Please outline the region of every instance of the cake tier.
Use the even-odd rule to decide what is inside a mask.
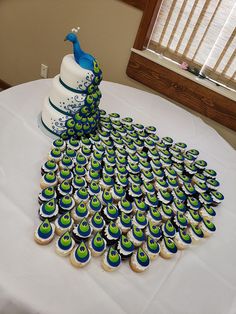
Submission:
[[[61,84],[59,75],[55,76],[52,82],[52,88],[49,95],[49,100],[52,106],[56,107],[58,109],[66,114],[66,113],[73,114],[77,113],[82,106],[87,106],[87,110],[88,112],[92,110],[93,108],[98,106],[100,101],[101,95],[101,93],[99,89],[95,90],[94,93],[93,93],[89,95],[81,93],[77,93],[70,90],[66,88]]]
[[[94,66],[95,71],[86,70],[79,65],[75,60],[73,55],[69,54],[64,57],[61,64],[60,73],[60,80],[63,86],[73,91],[78,92],[91,94],[96,90],[102,79],[102,73],[96,62]]]

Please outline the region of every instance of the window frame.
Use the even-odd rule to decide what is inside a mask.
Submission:
[[[155,62],[148,59],[132,51],[130,57],[127,67],[126,72],[129,77],[141,83],[166,96],[170,99],[176,101],[189,108],[211,119],[212,119],[225,126],[236,131],[236,105],[235,101],[202,85],[179,74]],[[144,8],[143,1],[135,0],[122,1],[137,7],[143,10],[143,14],[135,40],[133,48],[142,51],[147,47],[155,21],[157,15],[161,5],[162,0],[147,0]]]

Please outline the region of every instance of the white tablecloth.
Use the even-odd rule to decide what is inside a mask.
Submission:
[[[114,83],[103,82],[101,88],[103,95],[101,107],[108,112],[117,112],[123,116],[132,116],[137,123],[157,126],[159,136],[171,136],[176,141],[185,141],[189,148],[197,148],[200,152],[200,157],[206,160],[209,166],[218,172],[218,178],[222,184],[220,190],[225,196],[225,202],[216,209],[217,215],[215,220],[217,231],[214,236],[182,252],[178,252],[176,257],[168,261],[159,257],[145,273],[137,274],[130,270],[128,263],[124,263],[119,270],[113,273],[106,273],[100,266],[101,260],[93,258],[90,264],[83,269],[74,269],[67,258],[59,257],[54,251],[54,242],[45,248],[34,243],[33,236],[34,230],[39,222],[37,215],[38,206],[37,197],[39,192],[40,168],[46,157],[49,150],[51,141],[38,127],[37,119],[42,107],[43,101],[51,86],[51,80],[40,80],[18,86],[0,93],[0,253],[0,314],[34,313],[68,313],[174,313],[199,314],[236,313],[236,209],[235,205],[236,183],[236,152],[217,133],[200,119],[155,95]]]

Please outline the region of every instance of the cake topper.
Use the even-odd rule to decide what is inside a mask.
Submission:
[[[67,34],[64,40],[72,42],[73,46],[73,50],[75,61],[83,68],[92,71],[94,70],[94,66],[95,58],[91,55],[85,52],[81,49],[79,41],[76,34],[80,28],[81,27],[76,27],[78,28],[73,28],[70,33]]]

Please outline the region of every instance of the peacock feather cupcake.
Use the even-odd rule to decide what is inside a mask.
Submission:
[[[127,177],[119,174],[118,173],[115,179],[117,184],[123,187],[127,187],[129,183],[129,181]]]
[[[190,177],[184,174],[180,174],[179,172],[178,177],[178,181],[181,187],[184,183],[190,183],[191,181],[191,179],[189,178]]]
[[[145,147],[149,150],[153,149],[154,147],[155,149],[155,142],[151,139],[150,138],[146,138],[144,141],[144,147]]]
[[[182,250],[188,247],[192,242],[192,240],[190,236],[187,231],[187,229],[179,229],[176,233],[174,240],[174,241],[176,245],[179,250]]]
[[[171,158],[171,154],[168,149],[159,149],[159,153],[160,157],[162,157]]]
[[[65,152],[65,156],[67,156],[73,160],[71,161],[74,161],[75,163],[76,157],[76,151],[75,150],[71,148],[67,148]]]
[[[178,163],[182,164],[184,161],[184,155],[180,154],[175,154],[177,155],[173,155],[172,158],[171,158],[174,163]]]
[[[96,151],[93,151],[92,156],[91,154],[91,158],[94,158],[92,159],[99,161],[97,162],[102,162],[103,158],[103,156],[100,152]]]
[[[132,270],[139,273],[144,271],[148,268],[150,264],[150,260],[148,256],[142,248],[140,247],[139,249],[132,254],[130,261],[130,266]]]
[[[168,204],[171,203],[171,202],[173,198],[171,194],[168,190],[161,189],[157,192],[157,196],[160,201],[164,204]]]
[[[168,219],[172,218],[173,214],[173,211],[171,206],[169,205],[162,204],[159,209],[161,214],[162,218],[163,221],[167,221]]]
[[[211,205],[213,201],[213,199],[210,193],[200,193],[199,196],[199,200],[202,204]]]
[[[190,209],[195,210],[199,210],[201,206],[201,204],[197,198],[193,197],[188,197],[187,200],[187,205]]]
[[[150,182],[154,180],[154,176],[152,172],[150,171],[145,171],[147,170],[141,172],[141,177],[144,183],[145,182]]]
[[[102,204],[103,205],[105,206],[112,203],[113,201],[113,200],[111,192],[107,191],[109,190],[104,190],[99,196],[99,198]]]
[[[40,206],[43,203],[50,201],[52,199],[56,198],[57,196],[56,192],[54,187],[50,187],[43,189],[39,194],[38,199]]]
[[[128,162],[126,157],[121,156],[117,156],[116,161],[116,163],[122,165],[122,166],[126,166]]]
[[[88,187],[88,192],[91,196],[95,195],[99,195],[101,191],[101,189],[97,182],[91,181],[91,182]]]
[[[191,149],[187,151],[186,152],[186,153],[191,155],[195,157],[196,159],[198,157],[199,153],[199,151],[195,149]]]
[[[157,169],[155,168],[152,170],[154,177],[155,180],[162,179],[164,178],[164,171],[161,169]]]
[[[130,174],[128,180],[130,183],[131,184],[141,185],[142,181],[139,175]]]
[[[57,172],[58,168],[58,166],[56,162],[54,162],[56,161],[52,159],[50,160],[49,160],[46,162],[44,164],[41,168],[41,174],[44,175],[45,173],[52,172]]]
[[[88,161],[86,157],[80,153],[78,153],[76,157],[76,161],[77,165],[81,166],[83,167],[87,165]]]
[[[181,213],[185,213],[187,209],[185,203],[178,199],[174,199],[171,205],[172,208],[174,213],[177,214],[178,212]]]
[[[70,260],[72,265],[79,268],[86,266],[90,261],[91,259],[91,253],[89,249],[87,248],[86,244],[82,241],[72,252],[70,256]]]
[[[114,179],[110,176],[106,174],[103,174],[103,176],[101,180],[100,181],[100,185],[103,190],[109,190],[114,184]]]
[[[155,193],[155,189],[153,183],[147,182],[143,182],[143,185],[141,187],[142,191],[145,195],[147,194],[151,194]]]
[[[124,213],[128,215],[132,213],[133,209],[133,206],[131,202],[124,197],[122,197],[118,203],[118,208],[120,209],[121,213]]]
[[[71,195],[73,192],[73,188],[68,180],[64,180],[60,185],[58,185],[57,189],[59,197],[60,196]]]
[[[72,181],[72,185],[75,190],[82,188],[84,188],[88,185],[87,184],[84,178],[77,175],[75,175]]]
[[[147,126],[146,128],[145,126],[145,130],[148,134],[152,134],[156,133],[156,127],[152,126]]]
[[[125,166],[119,165],[117,165],[115,171],[116,174],[118,174],[126,176],[128,173],[128,171]]]
[[[207,187],[211,190],[216,190],[218,189],[220,185],[219,181],[215,180],[217,179],[208,178],[206,182]]]
[[[56,248],[56,253],[60,255],[61,256],[68,256],[70,254],[74,247],[75,243],[73,239],[71,237],[69,232],[65,232],[65,233],[61,235],[59,239],[57,240],[55,250]]]
[[[140,170],[143,171],[150,171],[151,169],[151,163],[150,165],[149,161],[140,159],[139,166],[140,166]]]
[[[203,205],[199,211],[200,214],[202,218],[204,218],[210,220],[214,218],[216,214],[215,210],[210,206],[205,204],[204,204]]]
[[[195,225],[198,225],[201,221],[202,220],[201,216],[200,216],[198,211],[196,211],[189,209],[190,210],[186,211],[185,217],[187,218],[189,224],[197,226]]]
[[[217,174],[215,170],[211,169],[204,169],[203,174],[205,176],[208,178],[212,178],[212,179],[216,178]]]
[[[173,239],[165,237],[164,237],[160,244],[160,253],[161,257],[168,259],[173,257],[177,252],[178,250],[176,245]]]
[[[104,270],[110,272],[114,271],[118,269],[121,263],[121,258],[118,252],[112,247],[111,247],[104,253],[102,261],[102,266]]]
[[[82,146],[80,150],[81,150],[81,154],[80,155],[85,157],[87,161],[91,155],[91,148],[86,146]]]
[[[196,160],[195,162],[195,166],[200,170],[202,170],[206,168],[207,166],[207,162],[203,160]]]
[[[134,120],[130,117],[126,117],[122,119],[121,118],[121,122],[126,125],[131,125],[133,121]]]
[[[127,215],[123,212],[121,212],[121,213],[118,217],[116,221],[116,223],[118,227],[124,235],[125,234],[130,230],[132,224],[130,216]]]
[[[153,238],[149,236],[148,235],[146,240],[142,245],[142,249],[146,252],[150,259],[151,260],[155,260],[159,254],[160,252],[160,247],[158,242]]]
[[[142,151],[139,151],[135,154],[139,157],[140,161],[147,161],[148,155],[146,152]]]
[[[129,154],[127,159],[129,163],[139,163],[139,157],[135,154]]]
[[[103,229],[105,225],[104,219],[102,217],[99,212],[97,212],[90,218],[89,222],[92,227],[95,233],[96,232],[101,232]]]
[[[74,168],[73,171],[74,175],[76,175],[80,177],[84,177],[86,173],[86,170],[84,166],[81,166],[77,164]]]
[[[66,144],[64,140],[60,138],[58,138],[52,142],[52,149],[56,148],[62,150],[60,151],[64,151],[66,147]]]
[[[56,174],[53,172],[47,172],[49,173],[45,173],[42,177],[40,181],[40,185],[41,189],[44,189],[48,187],[55,187],[57,184],[58,180]]]
[[[51,150],[48,155],[48,160],[53,160],[57,163],[60,163],[58,162],[62,159],[63,155],[63,154],[59,148],[55,148]]]
[[[172,194],[174,198],[174,199],[178,199],[179,201],[184,202],[187,198],[184,192],[179,188],[175,188],[174,190],[173,188]]]
[[[107,242],[108,245],[112,245],[116,243],[119,239],[121,235],[121,231],[120,230],[116,224],[115,222],[111,221],[105,228],[103,232],[104,232],[104,237]]]
[[[103,160],[105,164],[109,165],[113,167],[116,165],[116,158],[113,156],[108,155],[106,156],[105,156]]]
[[[197,158],[192,155],[188,153],[184,153],[184,158],[185,158],[184,162],[185,166],[193,165],[195,170],[195,168],[197,169],[194,164],[194,162],[196,159]]]
[[[39,225],[35,231],[34,235],[34,239],[38,244],[45,245],[49,243],[53,240],[55,233],[55,226],[51,223],[50,223],[48,219],[46,219]]]
[[[162,142],[169,147],[170,146],[173,144],[173,139],[170,137],[167,136],[162,138]]]
[[[88,170],[92,169],[96,171],[100,171],[102,167],[101,168],[101,163],[99,162],[95,159],[91,158],[89,164],[88,163],[87,168]]]
[[[180,164],[176,163],[173,163],[172,167],[178,174],[182,174],[184,170],[184,166],[183,165],[179,163]]]
[[[152,159],[150,160],[158,160],[160,157],[159,153],[156,148],[151,148],[153,149],[148,150],[148,157]]]
[[[103,168],[103,174],[107,175],[108,176],[114,176],[114,168],[112,166],[105,164]]]
[[[100,171],[96,171],[92,169],[91,169],[86,173],[85,178],[88,183],[91,183],[92,179],[93,180],[96,182],[98,182],[100,179],[101,178]]]
[[[145,236],[143,231],[134,225],[132,227],[127,234],[128,239],[137,247],[141,245],[145,239]]]
[[[118,202],[121,198],[125,196],[125,191],[123,187],[117,184],[114,184],[114,185],[111,190],[111,194],[113,198],[114,201]]]
[[[196,182],[194,186],[196,191],[199,193],[203,193],[207,192],[208,188],[206,184],[207,183],[201,182]]]
[[[57,175],[59,184],[60,183],[61,183],[66,180],[69,182],[71,182],[73,177],[73,174],[70,169],[66,168],[63,169],[62,168],[58,174]]]
[[[80,142],[79,140],[72,137],[67,141],[67,148],[74,149],[74,150],[78,150],[80,147]]]
[[[74,163],[72,159],[66,155],[60,160],[59,164],[59,168],[61,169],[65,169],[66,168],[71,170],[74,166]]]
[[[176,231],[174,226],[170,220],[167,220],[162,226],[162,230],[164,237],[173,238],[175,237]]]
[[[195,194],[196,192],[195,187],[190,183],[184,183],[182,187],[182,188],[184,192],[187,196],[191,196]]]
[[[98,232],[89,240],[88,244],[88,248],[90,249],[92,256],[96,257],[102,255],[105,250],[106,250],[106,242],[104,238],[103,238],[99,232]]]
[[[206,180],[206,177],[201,173],[196,173],[192,178],[192,182],[194,183],[199,182],[203,182],[203,184]]]
[[[148,212],[146,218],[147,216],[148,221],[149,221],[154,225],[160,225],[162,221],[162,216],[160,212],[157,208],[151,207],[150,208]]]
[[[130,257],[134,251],[134,245],[125,235],[121,235],[121,236],[118,242],[117,243],[117,250],[120,255],[122,259],[126,259]]]
[[[200,222],[199,227],[203,231],[204,235],[204,237],[208,237],[212,235],[216,230],[216,228],[213,222],[205,218],[202,218],[204,219]]]
[[[56,199],[52,199],[47,202],[42,204],[39,209],[39,216],[41,220],[49,219],[47,220],[51,221],[55,220],[57,216],[59,211],[58,206],[56,203]]]
[[[117,219],[119,215],[119,211],[117,207],[111,204],[108,204],[107,206],[103,208],[103,216],[106,223],[110,223],[108,222],[113,221]]]
[[[161,189],[164,190],[162,189],[166,189],[168,188],[168,184],[166,180],[162,178],[158,179],[157,178],[154,184],[155,188],[157,191]]]
[[[154,224],[150,221],[149,220],[147,227],[145,231],[146,236],[150,236],[155,239],[158,240],[162,237],[162,233],[161,229],[158,225]]]
[[[177,179],[173,178],[167,177],[166,181],[168,185],[168,189],[167,187],[168,191],[170,191],[171,193],[172,190],[178,187],[178,183]]]
[[[170,167],[171,166],[173,162],[170,158],[162,156],[160,157],[160,161],[161,163],[163,168]]]
[[[187,227],[188,223],[188,221],[186,217],[185,217],[183,213],[178,212],[174,218],[174,222],[178,230],[180,229],[178,228],[183,229],[185,229]]]
[[[133,217],[132,220],[132,224],[139,228],[139,229],[143,229],[147,226],[148,222],[148,221],[145,214],[141,211],[137,211]]]
[[[134,199],[134,212],[137,213],[135,212],[140,211],[144,213],[148,210],[148,206],[143,200],[139,199]]]
[[[84,188],[81,188],[77,190],[76,191],[73,196],[74,199],[76,204],[78,204],[82,201],[86,203],[89,201],[89,196],[88,191],[87,189],[83,187]]]
[[[65,214],[59,217],[55,222],[55,231],[57,235],[61,235],[68,231],[68,232],[72,230],[74,222],[70,215],[70,213],[65,213]]]
[[[71,216],[75,222],[76,223],[78,223],[85,218],[86,218],[90,215],[89,214],[87,207],[85,203],[81,201],[71,212]]]
[[[201,228],[198,226],[190,224],[189,230],[189,234],[191,238],[193,243],[195,243],[199,241],[200,239],[204,238],[204,234]]]
[[[125,149],[123,148],[117,148],[115,152],[117,157],[119,156],[124,157],[128,156],[127,155],[127,153]]]
[[[185,166],[185,170],[187,174],[188,175],[192,176],[197,173],[198,170],[196,166],[192,163],[186,163]]]
[[[58,204],[59,208],[59,212],[62,214],[69,212],[73,209],[75,205],[75,201],[74,200],[71,196],[67,194],[68,195],[66,195],[59,199]]]
[[[157,196],[154,192],[153,194],[147,194],[145,197],[145,202],[148,206],[157,207],[159,203]]]
[[[138,164],[136,163],[128,163],[127,168],[128,172],[132,174],[139,174],[140,172],[140,168]]]
[[[181,151],[178,147],[174,146],[171,146],[169,149],[170,153],[173,155],[177,155],[181,153]]]
[[[89,213],[93,215],[93,214],[101,211],[102,205],[100,200],[97,195],[93,195],[95,196],[92,196],[88,203],[88,207]]]
[[[138,198],[142,196],[142,191],[140,185],[132,184],[131,185],[129,189],[129,195],[133,197],[134,198]]]
[[[88,240],[92,233],[92,228],[86,219],[85,218],[77,225],[75,225],[72,231],[72,235],[75,241],[78,243],[81,241],[85,241]]]

